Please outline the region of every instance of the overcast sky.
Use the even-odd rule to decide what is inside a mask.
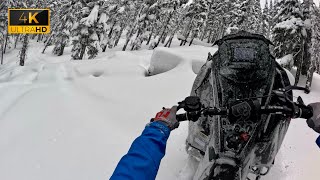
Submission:
[[[266,0],[259,0],[261,1],[261,5],[264,7]],[[315,2],[317,6],[319,6],[320,0],[314,0],[314,2]],[[269,1],[271,0],[267,0]]]

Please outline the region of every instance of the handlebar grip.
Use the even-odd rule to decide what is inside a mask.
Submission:
[[[187,121],[188,120],[187,115],[186,113],[182,114],[178,114],[177,113],[176,118],[178,122]]]
[[[313,115],[313,108],[310,106],[301,106],[299,107],[301,111],[300,118],[308,119],[312,117]]]

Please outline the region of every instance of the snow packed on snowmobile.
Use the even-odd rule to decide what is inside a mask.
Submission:
[[[280,148],[289,126],[291,118],[308,118],[312,116],[312,109],[304,105],[302,98],[298,98],[297,102],[293,102],[292,90],[308,90],[295,86],[291,86],[287,73],[276,61],[270,52],[269,48],[272,43],[263,36],[242,31],[236,34],[228,35],[215,43],[220,49],[213,55],[209,54],[207,61],[203,66],[197,76],[192,88],[191,96],[179,103],[179,108],[183,108],[187,112],[176,116],[179,121],[189,120],[189,130],[186,142],[187,153],[199,161],[199,165],[194,176],[194,180],[248,180],[248,174],[253,174],[256,179],[267,174],[274,163],[276,155]]]

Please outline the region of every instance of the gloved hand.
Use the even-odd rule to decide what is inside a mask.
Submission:
[[[309,106],[313,108],[313,117],[307,120],[307,122],[308,126],[314,130],[315,131],[319,133],[320,133],[320,102],[316,103],[313,103],[309,105]]]
[[[166,125],[172,130],[173,130],[179,127],[179,123],[176,118],[177,106],[174,106],[170,109],[163,108],[163,110],[157,113],[155,118],[154,118],[150,121],[153,122],[157,121],[162,122]]]

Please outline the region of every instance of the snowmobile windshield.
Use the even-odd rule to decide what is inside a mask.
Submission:
[[[220,63],[219,71],[222,76],[223,77],[234,82],[244,84],[253,83],[264,81],[268,79],[274,68],[271,68],[273,65],[268,53],[269,49],[268,45],[261,40],[245,39],[231,39],[223,42],[219,48],[220,58]]]
[[[233,58],[230,60],[233,62],[247,62],[254,63],[255,58],[256,60],[257,51],[255,49],[251,48],[234,48],[233,54]]]

